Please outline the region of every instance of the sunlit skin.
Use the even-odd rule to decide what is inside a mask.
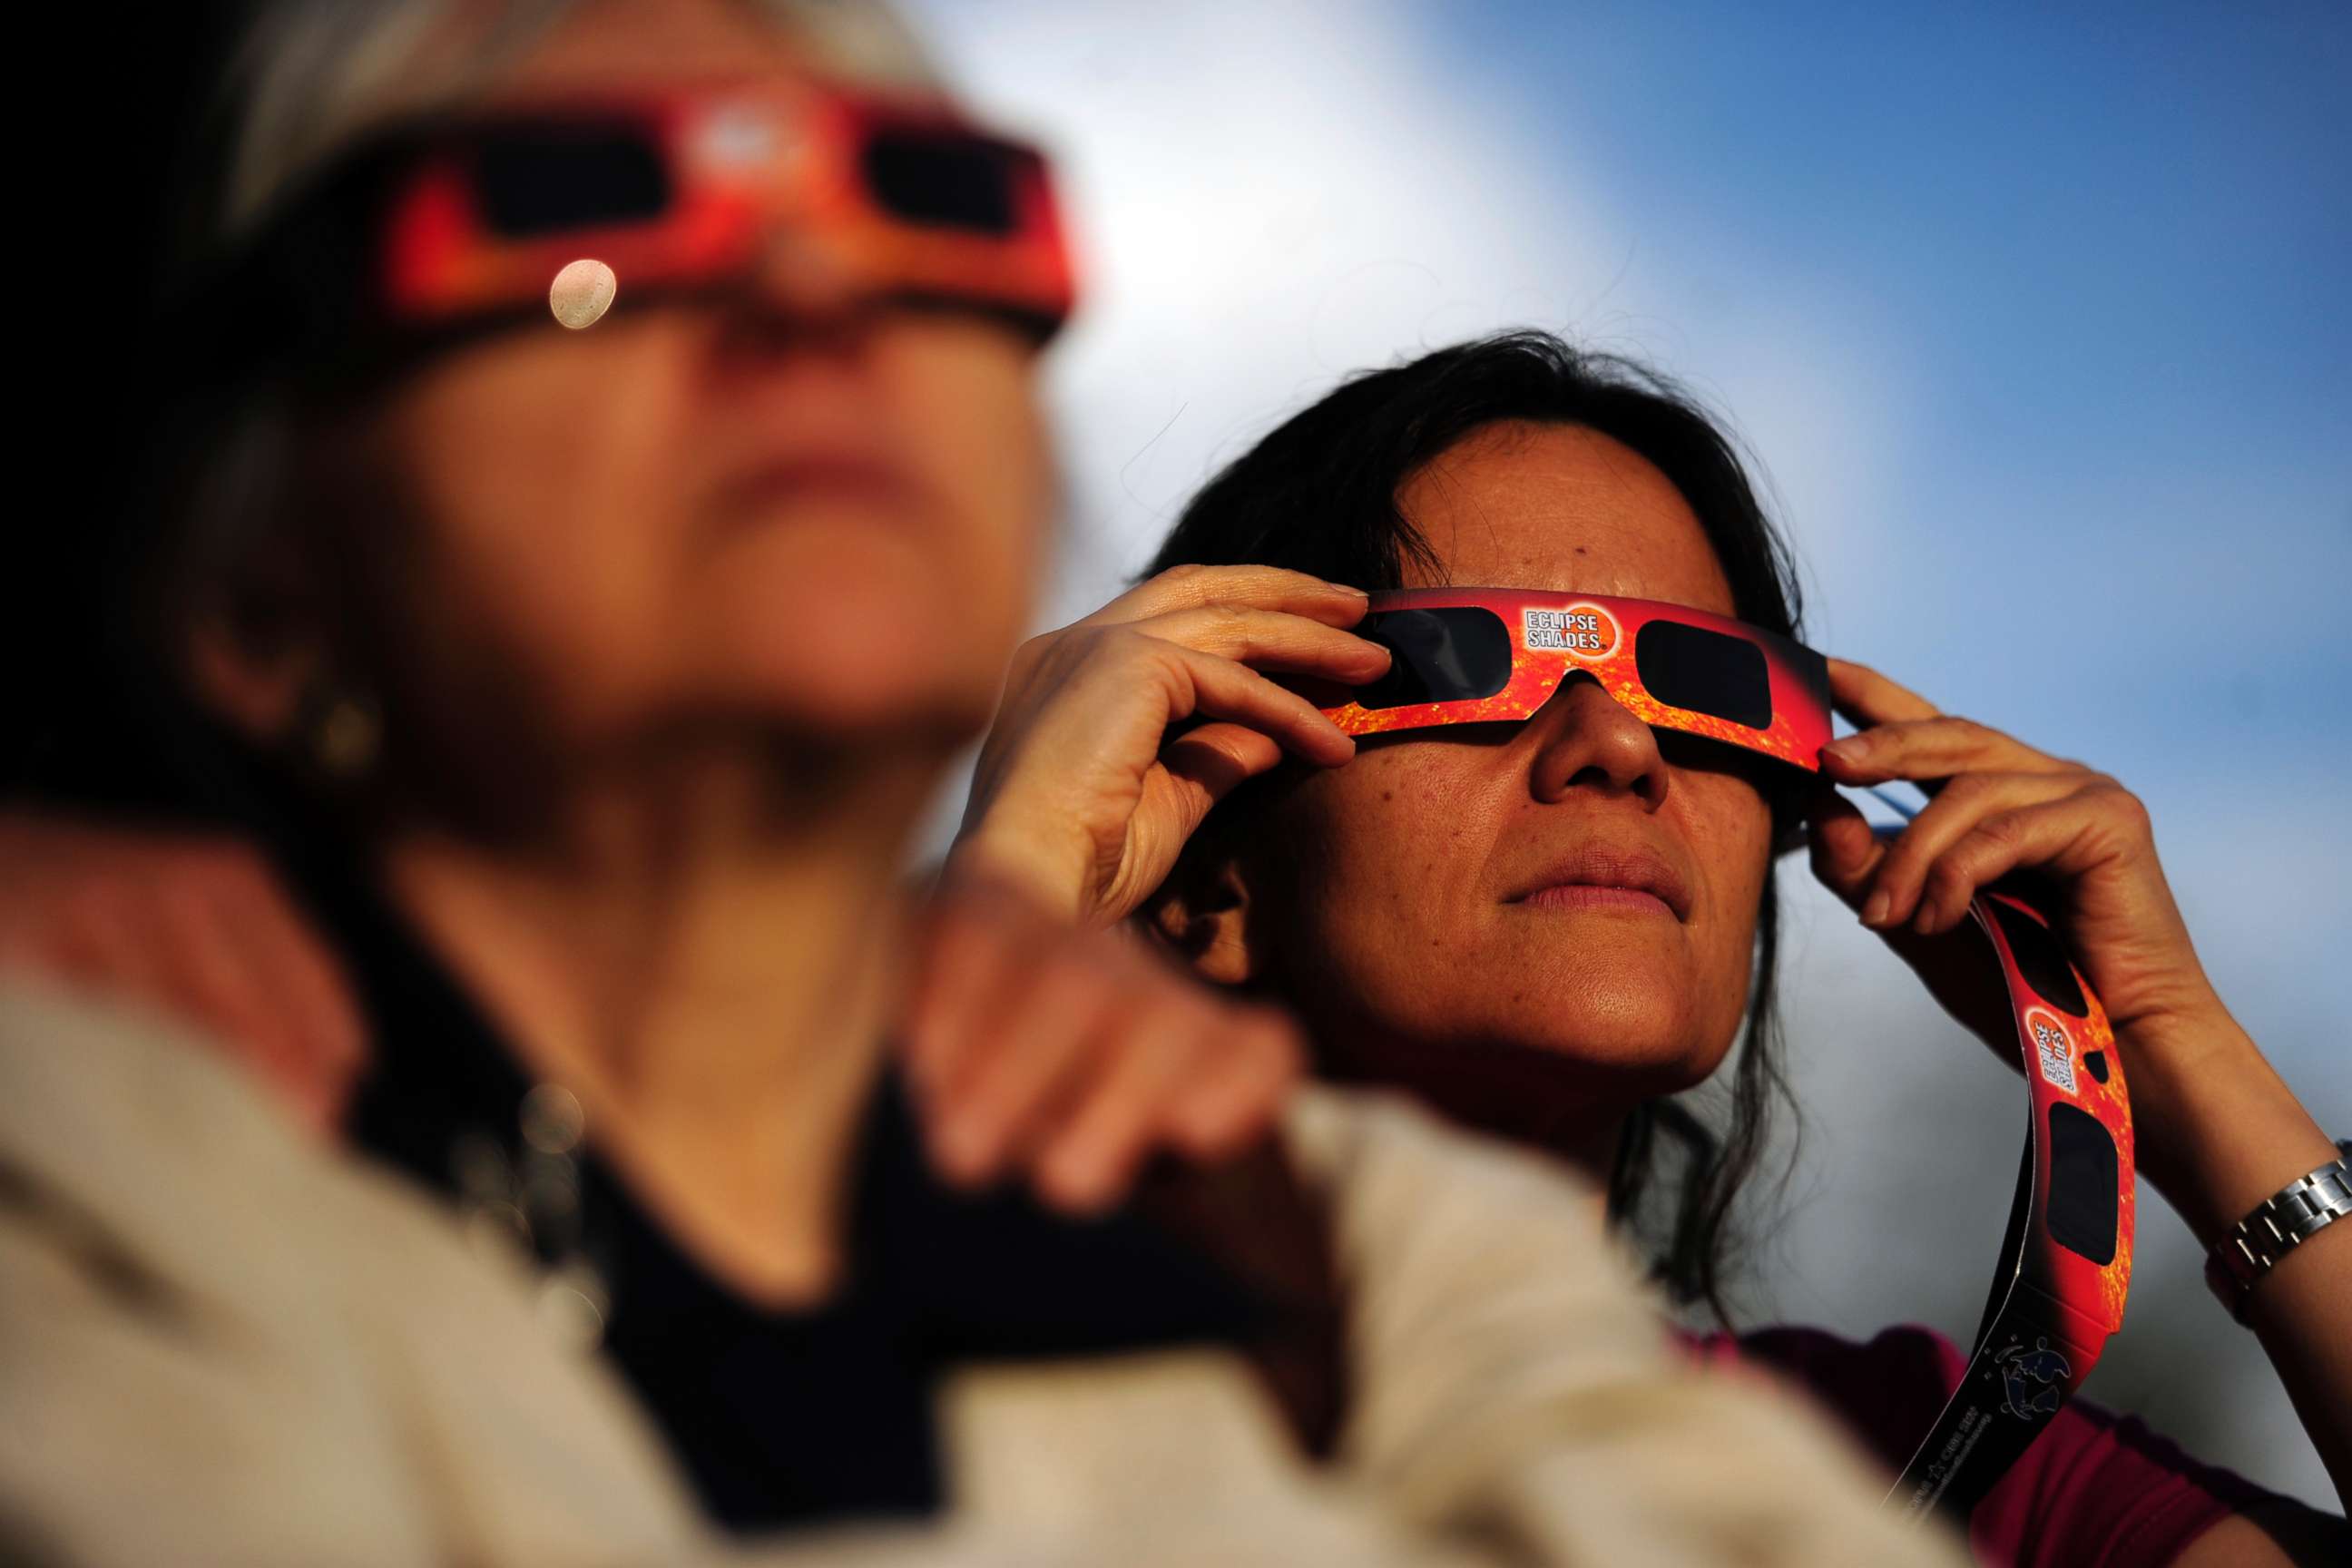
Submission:
[[[1706,1079],[1727,1054],[1745,1006],[1758,902],[1769,863],[1771,812],[1747,773],[1694,743],[1663,755],[1658,737],[1590,681],[1571,681],[1528,724],[1362,742],[1352,764],[1307,773],[1284,793],[1239,869],[1249,892],[1246,926],[1255,977],[1301,1005],[1334,1070],[1409,1082],[1481,1121],[1585,1117],[1602,1138],[1616,1109]],[[1402,488],[1400,505],[1438,553],[1445,580],[1640,596],[1733,613],[1731,589],[1688,503],[1656,468],[1610,437],[1581,427],[1514,424],[1488,426],[1439,458]],[[1651,893],[1598,887],[1646,858],[1680,886],[1679,910]]]

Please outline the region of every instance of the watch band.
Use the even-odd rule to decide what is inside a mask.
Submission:
[[[2239,1322],[2245,1322],[2245,1304],[2253,1287],[2285,1254],[2338,1219],[2352,1219],[2352,1139],[2337,1142],[2339,1157],[2286,1185],[2241,1220],[2208,1254],[2205,1269],[2208,1285]]]

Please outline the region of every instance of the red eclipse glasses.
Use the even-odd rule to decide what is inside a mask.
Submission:
[[[1364,735],[1465,722],[1523,721],[1533,716],[1573,671],[1589,675],[1646,723],[1729,742],[1799,767],[1817,770],[1817,752],[1832,736],[1826,663],[1821,656],[1789,639],[1734,620],[1680,605],[1637,599],[1493,588],[1446,588],[1376,593],[1358,634],[1390,648],[1393,659],[1388,675],[1326,711],[1342,731]]]
[[[620,293],[714,284],[749,274],[779,232],[825,252],[847,273],[883,293],[980,305],[1054,329],[1069,314],[1074,291],[1045,163],[1034,149],[980,131],[936,106],[907,107],[826,87],[768,84],[639,100],[576,101],[445,126],[415,142],[415,160],[386,195],[383,231],[383,304],[402,317],[429,321],[543,300],[554,274],[570,261],[590,257],[613,268]]]
[[[821,260],[866,297],[979,310],[1013,320],[1042,341],[1061,326],[1074,305],[1072,269],[1045,163],[1035,150],[977,128],[935,102],[885,100],[824,83],[768,80],[655,95],[571,98],[422,121],[382,134],[336,163],[249,247],[255,264],[230,277],[247,321],[289,330],[307,351],[352,339],[424,339],[449,330],[548,315],[555,275],[575,260],[599,261],[612,271],[614,307],[745,284],[782,248]]]
[[[1937,1507],[1965,1518],[2084,1380],[2121,1321],[2130,1276],[2135,1213],[2134,1142],[2128,1099],[2107,1019],[2045,919],[2006,889],[1980,891],[1970,910],[1998,960],[2029,1092],[2028,1138],[1999,1265],[1965,1376],[1889,1495],[1909,1514]],[[1647,724],[1731,745],[1799,770],[1819,773],[1818,749],[1832,737],[1826,661],[1814,650],[1763,629],[1683,605],[1604,595],[1499,588],[1444,588],[1375,593],[1358,634],[1391,650],[1390,672],[1324,710],[1342,731],[1360,736],[1531,718],[1571,676],[1581,671]]]

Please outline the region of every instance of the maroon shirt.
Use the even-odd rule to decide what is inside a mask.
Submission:
[[[2229,1471],[2199,1463],[2138,1421],[2078,1400],[2068,1402],[1976,1510],[1969,1533],[1973,1554],[1983,1563],[2019,1568],[2138,1568],[2170,1563],[2198,1535],[2225,1517],[2275,1496]],[[1899,1472],[1965,1373],[1966,1357],[1949,1340],[1922,1326],[1889,1328],[1865,1344],[1805,1328],[1776,1327],[1732,1338],[1721,1332],[1691,1338],[1691,1344],[1709,1363],[1743,1363],[1770,1367],[1810,1391],[1891,1473]]]

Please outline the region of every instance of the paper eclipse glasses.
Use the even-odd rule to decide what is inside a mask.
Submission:
[[[548,317],[583,326],[612,307],[740,289],[771,267],[814,267],[856,299],[972,309],[1007,320],[1043,342],[1074,308],[1073,269],[1046,162],[1034,149],[976,125],[933,98],[895,98],[815,79],[761,79],[657,92],[577,94],[418,118],[373,134],[292,193],[183,310],[224,318],[184,330],[187,352],[220,359],[239,346],[251,357],[370,363],[470,331]],[[576,319],[561,301],[567,269],[584,269],[601,280],[603,297]]]

